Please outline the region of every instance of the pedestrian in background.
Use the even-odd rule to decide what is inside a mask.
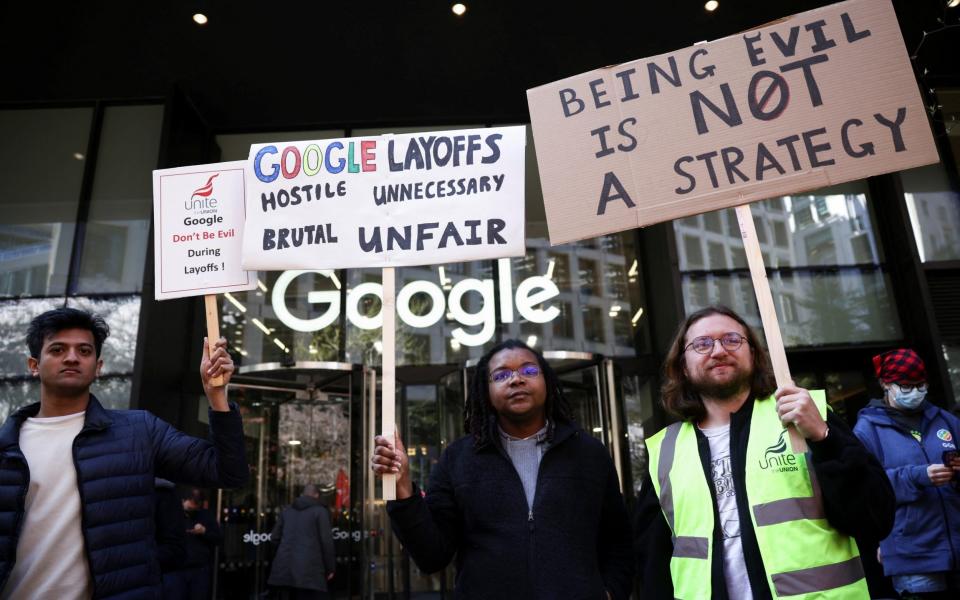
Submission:
[[[960,432],[960,419],[926,400],[927,380],[924,361],[912,349],[897,349],[874,357],[873,364],[885,396],[874,400],[860,412],[854,432],[882,464],[895,490],[897,507],[893,532],[880,543],[880,557],[885,574],[892,577],[894,587],[902,597],[939,598],[957,598],[960,591],[960,461],[957,457],[957,436]]]
[[[184,497],[182,503],[186,526],[185,555],[184,566],[163,576],[164,598],[171,598],[197,600],[206,600],[210,598],[212,577],[212,569],[215,549],[222,541],[223,537],[215,516],[206,508],[206,496],[202,490],[193,488]]]
[[[329,510],[320,502],[320,491],[316,485],[305,485],[302,495],[282,511],[271,533],[271,541],[277,548],[267,584],[277,589],[284,600],[325,600],[331,597],[329,583],[335,575],[336,563]]]

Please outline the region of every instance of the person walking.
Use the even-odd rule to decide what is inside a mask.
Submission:
[[[271,533],[271,543],[277,547],[269,575],[268,585],[279,590],[284,600],[325,600],[331,597],[329,587],[336,570],[336,561],[329,510],[320,502],[320,489],[315,485],[309,484],[304,487],[303,493],[282,511]]]
[[[960,598],[960,459],[957,452],[957,437],[960,433],[960,419],[926,400],[928,385],[924,361],[911,349],[901,348],[875,356],[873,360],[876,375],[883,390],[883,398],[874,400],[860,412],[854,432],[869,450],[880,460],[895,491],[897,505],[893,533],[880,542],[880,557],[885,575],[890,576],[894,587],[902,597],[937,598]]]

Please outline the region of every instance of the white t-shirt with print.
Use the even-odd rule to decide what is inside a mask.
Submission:
[[[4,600],[49,599],[78,600],[91,598],[92,583],[81,530],[81,505],[73,456],[73,441],[83,427],[85,412],[60,417],[28,418],[20,429],[20,446],[30,470],[30,482],[25,501],[26,513],[16,551],[16,563],[0,596]]]
[[[752,594],[742,547],[740,522],[736,494],[732,474],[730,452],[730,425],[720,427],[700,429],[709,442],[711,458],[711,476],[717,501],[717,505],[723,540],[723,556],[724,574],[729,598],[733,600],[750,599]]]

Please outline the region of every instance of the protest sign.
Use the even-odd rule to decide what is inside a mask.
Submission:
[[[935,162],[939,160],[893,8],[889,0],[851,0],[789,17],[757,29],[663,55],[608,67],[528,90],[528,98],[551,243],[558,244]]]
[[[521,126],[341,139],[259,144],[251,146],[247,163],[248,199],[246,224],[243,237],[243,267],[250,269],[324,269],[382,267],[382,435],[391,440],[395,434],[395,267],[521,256],[525,253],[524,190],[525,128]],[[383,476],[383,499],[395,499],[396,475]]]
[[[239,161],[159,170],[153,171],[155,295],[156,300],[205,295],[208,341],[211,349],[220,336],[215,293],[249,290],[256,288],[256,275],[242,269],[240,263],[241,235],[245,213],[245,161]]]
[[[154,196],[155,298],[159,300],[231,291],[251,290],[256,287],[255,275],[240,267],[240,245],[245,212],[244,201],[244,161],[230,162],[160,170],[153,171]]]
[[[522,126],[440,132],[252,145],[246,170],[249,188],[246,226],[243,238],[243,266],[249,269],[314,269],[411,266],[523,255],[524,251],[524,160],[525,132]]]
[[[735,207],[778,386],[792,384],[783,344],[749,205],[754,201],[937,162],[938,155],[892,5],[888,0],[852,0],[802,13],[750,31],[667,54],[596,70],[527,91],[551,244],[559,244],[724,208]],[[794,452],[805,451],[806,443],[792,426],[789,431]]]

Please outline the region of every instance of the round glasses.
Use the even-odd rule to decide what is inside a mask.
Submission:
[[[902,393],[907,393],[911,392],[915,389],[922,393],[927,391],[928,387],[927,383],[911,384],[907,384],[893,383]]]
[[[531,364],[526,364],[515,370],[506,368],[498,369],[492,372],[489,379],[490,382],[500,384],[506,383],[512,379],[514,374],[516,374],[523,379],[527,379],[534,378],[540,375],[541,370],[537,365]]]
[[[731,352],[736,351],[746,340],[745,336],[735,332],[728,332],[717,338],[709,336],[701,336],[693,339],[684,349],[685,351],[691,348],[696,352],[700,354],[707,354],[713,351],[715,344],[719,341],[724,350]]]

